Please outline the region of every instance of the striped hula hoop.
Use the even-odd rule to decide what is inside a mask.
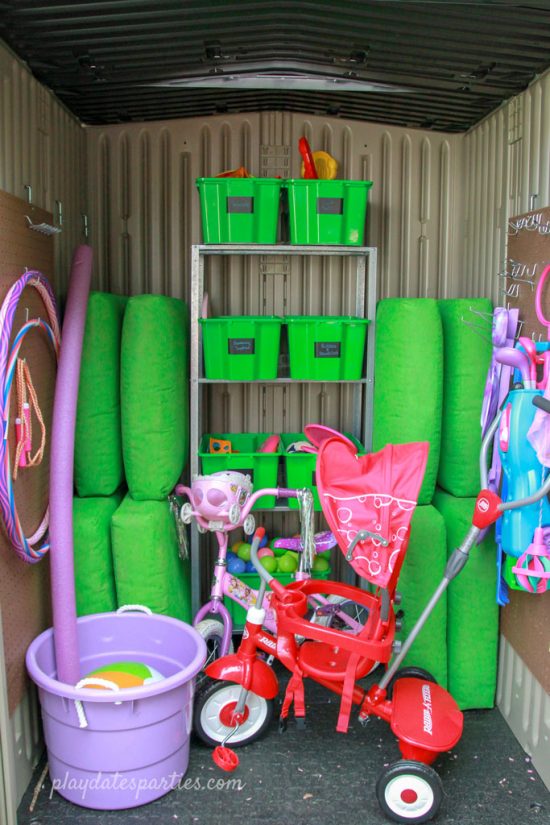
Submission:
[[[2,429],[0,441],[0,508],[9,540],[18,556],[27,563],[35,563],[41,559],[49,549],[49,543],[47,539],[38,547],[34,546],[40,541],[47,531],[49,522],[49,512],[47,508],[39,526],[32,536],[26,537],[17,513],[11,475],[9,443],[10,401],[13,378],[17,357],[26,334],[32,329],[41,329],[49,341],[57,358],[59,357],[60,333],[55,297],[46,278],[39,271],[28,271],[16,281],[8,292],[0,309],[0,418]],[[17,334],[10,349],[10,342],[14,317],[22,293],[26,286],[35,288],[41,297],[46,309],[49,323],[39,318],[27,321]]]

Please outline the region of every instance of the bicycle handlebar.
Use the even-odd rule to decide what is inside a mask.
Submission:
[[[536,407],[547,413],[550,413],[550,400],[542,396],[533,396],[532,404]]]

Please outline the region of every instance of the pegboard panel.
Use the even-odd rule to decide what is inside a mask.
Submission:
[[[0,598],[4,635],[4,647],[10,714],[19,705],[28,686],[24,660],[26,649],[34,637],[51,624],[49,585],[49,562],[47,558],[34,565],[25,564],[13,551],[1,524],[0,529]],[[27,361],[46,427],[47,436],[44,459],[38,467],[19,470],[18,478],[13,483],[17,508],[25,533],[29,536],[38,527],[47,504],[48,494],[49,451],[56,369],[55,357],[42,332],[33,329],[25,337],[20,353]],[[54,275],[54,239],[29,229],[25,216],[29,216],[33,223],[52,223],[52,215],[4,192],[0,192],[0,302],[25,268],[40,270],[52,283]],[[39,294],[32,287],[23,291],[14,319],[12,339],[28,318],[48,316]],[[9,441],[12,459],[15,452],[15,435],[13,423],[15,417],[16,393],[14,389],[11,396]],[[33,420],[33,451],[38,444],[39,434],[37,422]]]
[[[521,334],[536,340],[547,340],[548,330],[538,320],[535,309],[535,291],[541,274],[545,267],[550,264],[550,206],[510,218],[508,226],[508,253],[507,251],[504,303],[512,308],[519,308],[519,316],[522,323]],[[550,279],[545,285],[542,297],[542,305],[545,316],[550,319]]]
[[[519,310],[519,318],[522,323],[521,334],[535,340],[547,340],[548,330],[538,320],[535,309],[535,293],[542,271],[550,262],[550,206],[510,218],[508,228],[508,252],[506,264],[506,292],[503,303]],[[550,635],[548,629],[550,625],[550,591],[538,596],[518,591],[511,591],[509,604],[501,611],[501,631],[546,691],[550,691],[550,658],[548,654]],[[550,320],[550,278],[544,286],[541,303],[544,316]]]

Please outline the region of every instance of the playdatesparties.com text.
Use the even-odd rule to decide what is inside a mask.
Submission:
[[[111,792],[115,791],[134,792],[136,801],[144,792],[155,791],[183,790],[200,791],[239,791],[243,789],[246,783],[237,778],[226,779],[213,777],[206,779],[199,777],[180,777],[175,773],[159,778],[144,778],[128,777],[118,773],[106,775],[99,772],[92,778],[81,778],[71,777],[67,772],[63,778],[53,778],[50,794],[50,800],[54,791],[80,791],[82,800],[86,798],[89,791],[100,791]]]

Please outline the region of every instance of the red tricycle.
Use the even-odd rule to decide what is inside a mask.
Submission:
[[[256,605],[250,608],[239,651],[214,661],[206,670],[209,679],[195,695],[194,730],[204,742],[215,747],[214,760],[222,769],[233,770],[239,759],[226,742],[239,747],[256,739],[268,728],[279,687],[275,673],[258,651],[269,650],[291,673],[282,705],[279,727],[284,730],[291,705],[298,725],[305,719],[304,680],[310,678],[341,696],[337,730],[346,733],[353,705],[359,708],[359,722],[366,723],[372,715],[386,720],[397,739],[401,757],[380,774],[375,791],[384,814],[399,822],[422,823],[436,815],[443,797],[441,778],[431,766],[439,754],[454,747],[462,735],[463,717],[454,699],[425,671],[400,665],[450,581],[461,571],[483,528],[497,520],[503,510],[523,503],[502,503],[495,494],[483,489],[476,502],[473,524],[461,545],[450,555],[443,579],[404,643],[395,642],[396,618],[394,607],[400,602],[395,588],[408,543],[410,524],[427,461],[428,443],[389,445],[377,453],[357,457],[351,442],[335,437],[324,441],[318,453],[316,477],[324,515],[340,546],[356,573],[376,587],[373,593],[346,584],[316,580],[296,581],[284,587],[272,577],[258,561],[257,550],[264,532],[260,527],[253,538],[251,558],[262,580]],[[353,634],[312,622],[306,617],[313,598],[319,594],[347,599],[364,607],[369,616],[359,633]],[[264,629],[263,595],[268,584],[272,591],[271,606],[277,614],[277,638]],[[377,662],[387,664],[395,656],[379,682],[367,690],[359,684]],[[490,439],[485,437],[482,454],[482,467]],[[332,608],[326,604],[316,608],[321,611]]]

